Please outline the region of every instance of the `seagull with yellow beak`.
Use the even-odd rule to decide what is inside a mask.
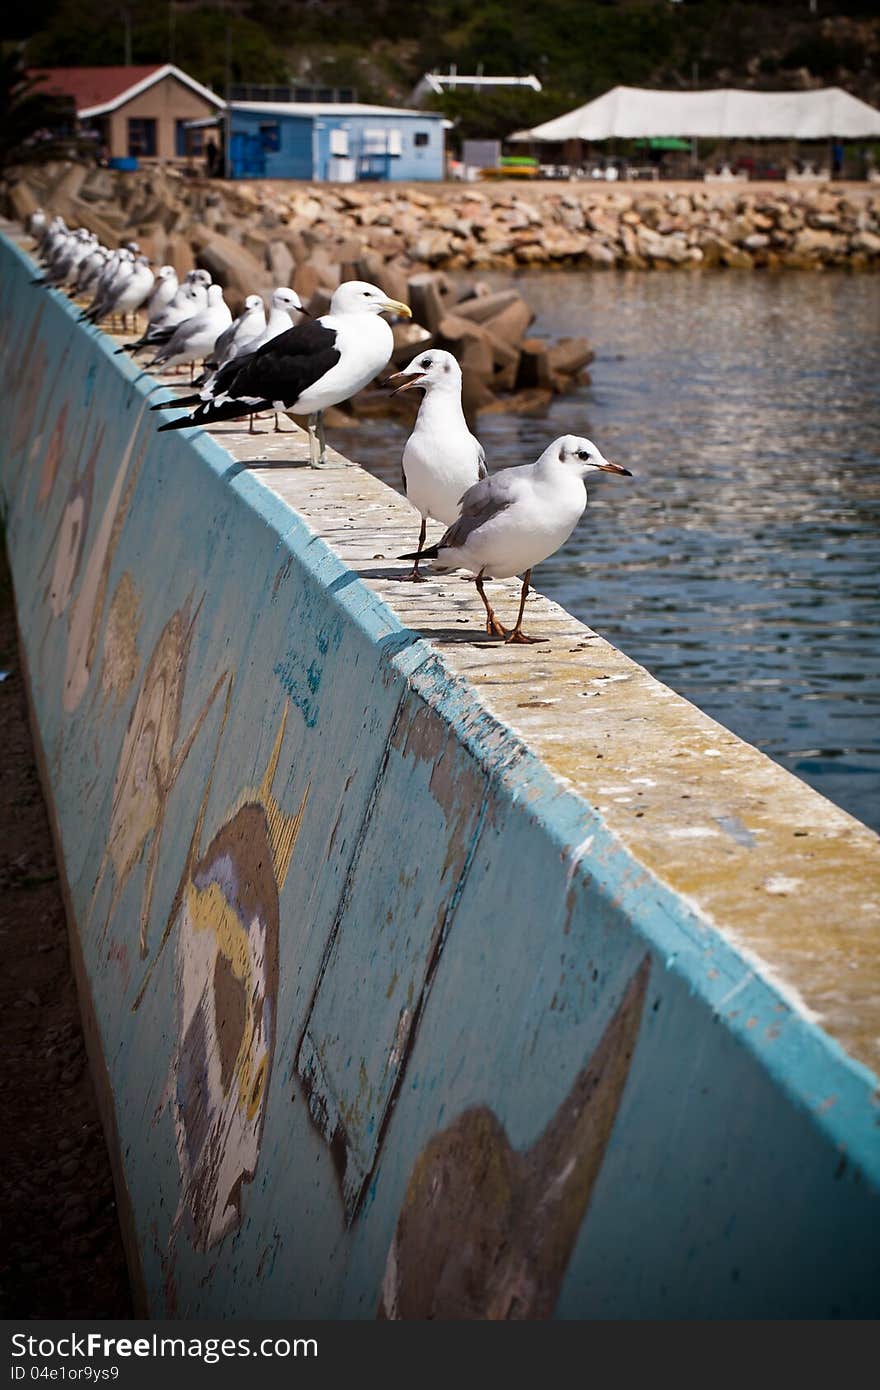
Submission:
[[[163,424],[159,430],[181,429],[249,415],[265,410],[276,410],[309,417],[310,464],[315,468],[325,466],[325,445],[322,416],[324,409],[349,399],[371,382],[390,360],[394,345],[391,327],[380,315],[385,312],[411,317],[409,306],[390,298],[374,284],[354,280],[340,285],[333,294],[328,315],[300,322],[254,352],[243,355],[220,369],[202,391],[202,402],[191,414]]]

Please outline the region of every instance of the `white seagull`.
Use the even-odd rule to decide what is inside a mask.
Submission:
[[[421,558],[435,560],[440,573],[460,568],[470,570],[487,613],[486,630],[489,635],[503,637],[507,643],[530,643],[547,639],[529,637],[520,629],[532,568],[557,550],[570,536],[587,505],[585,477],[595,471],[631,476],[628,470],[605,459],[595,444],[584,438],[568,435],[555,440],[534,464],[504,469],[470,487],[461,499],[461,514],[437,544],[423,551]],[[509,577],[523,573],[520,607],[515,627],[508,631],[498,620],[486,596],[483,579]],[[398,558],[415,559],[410,553]]]
[[[154,288],[146,305],[148,324],[152,324],[169,303],[173,300],[179,289],[178,277],[175,268],[169,264],[164,264],[156,271]]]
[[[413,430],[404,448],[402,463],[404,494],[421,516],[419,541],[412,571],[406,577],[414,581],[424,580],[419,571],[419,558],[425,541],[427,516],[449,526],[459,517],[462,493],[487,475],[484,449],[467,427],[461,403],[462,371],[455,357],[447,351],[434,349],[418,355],[406,368],[389,378],[389,382],[403,381],[394,394],[413,389],[423,389],[424,395]]]
[[[166,344],[156,353],[149,366],[164,366],[169,367],[189,363],[191,368],[194,362],[208,357],[218,337],[231,325],[232,315],[224,299],[222,287],[218,284],[211,284],[207,291],[207,303],[205,308],[180,323]]]
[[[178,289],[172,300],[150,322],[146,330],[140,339],[115,350],[117,354],[126,350],[137,352],[146,347],[159,347],[169,341],[179,325],[206,307],[207,301],[207,292],[203,283],[187,279]]]
[[[410,307],[388,297],[380,288],[365,282],[348,281],[335,290],[327,316],[298,323],[272,340],[221,368],[203,390],[194,413],[163,424],[160,431],[186,428],[236,418],[269,409],[317,418],[318,441],[309,417],[310,465],[324,467],[325,447],[321,411],[350,398],[368,384],[389,361],[393,348],[392,327],[378,315],[386,311],[411,317]],[[192,404],[191,397],[185,399],[167,405]]]

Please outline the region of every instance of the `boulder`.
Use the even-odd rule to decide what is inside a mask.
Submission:
[[[445,312],[445,306],[441,295],[437,277],[429,273],[422,273],[410,277],[408,284],[408,302],[412,311],[414,321],[421,324],[432,334],[438,333],[441,319]]]
[[[595,354],[588,340],[582,337],[563,338],[549,348],[548,355],[549,365],[554,372],[568,374],[576,373],[593,361]]]
[[[199,234],[197,239],[196,264],[210,272],[214,280],[225,288],[245,295],[256,292],[267,283],[267,272],[265,266],[250,252],[227,237],[216,233]]]
[[[520,360],[516,383],[517,390],[536,388],[552,390],[552,379],[547,344],[543,339],[529,338],[524,340],[520,346]]]
[[[519,344],[535,316],[534,312],[526,302],[518,297],[504,309],[486,322],[485,326],[494,340],[499,340],[515,347]]]
[[[290,285],[295,263],[289,247],[284,241],[275,240],[268,243],[266,250],[266,261],[273,283],[277,285]]]

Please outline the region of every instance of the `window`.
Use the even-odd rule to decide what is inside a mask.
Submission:
[[[428,145],[430,141],[430,136],[428,131],[417,131],[414,135],[414,145],[417,147],[423,147]]]
[[[398,156],[402,154],[402,139],[400,129],[386,129],[372,128],[364,130],[362,150],[364,155],[377,155]]]
[[[155,157],[157,152],[156,135],[157,122],[155,118],[128,118],[128,152],[130,156]]]
[[[178,158],[198,157],[203,155],[205,142],[205,128],[187,128],[187,121],[178,118],[175,123],[175,153]]]
[[[262,151],[275,152],[280,150],[281,143],[280,138],[280,124],[277,122],[260,123],[259,130]]]
[[[348,156],[349,152],[349,147],[348,130],[338,128],[330,130],[330,156]]]

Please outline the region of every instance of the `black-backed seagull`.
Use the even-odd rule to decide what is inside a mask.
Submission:
[[[319,442],[315,438],[312,418],[308,422],[311,466],[325,466],[325,444],[321,414],[327,407],[341,403],[362,390],[388,363],[394,346],[391,326],[378,316],[386,311],[411,317],[410,307],[388,297],[380,288],[365,282],[349,281],[335,289],[328,315],[299,323],[260,348],[228,364],[218,372],[202,393],[202,403],[191,414],[159,426],[162,431],[209,424],[270,409],[316,418]]]

